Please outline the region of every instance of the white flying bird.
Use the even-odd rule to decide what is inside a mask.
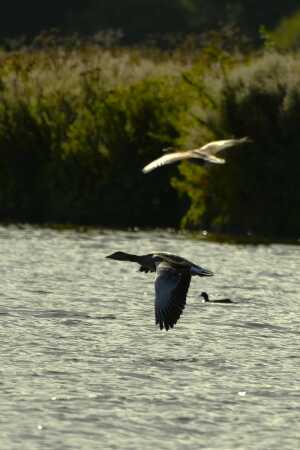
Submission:
[[[142,169],[143,173],[148,173],[157,168],[166,165],[174,163],[181,160],[190,159],[199,159],[207,162],[219,164],[223,164],[227,161],[224,159],[214,156],[221,151],[231,147],[246,143],[252,142],[248,137],[244,137],[239,139],[235,139],[221,140],[210,142],[199,148],[194,149],[185,151],[180,151],[166,154],[162,156],[148,164]]]

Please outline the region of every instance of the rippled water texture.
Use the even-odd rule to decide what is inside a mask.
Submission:
[[[300,402],[299,363],[300,247],[280,245],[262,246],[235,246],[198,241],[170,233],[93,231],[86,233],[31,228],[3,227],[0,231],[1,271],[1,397],[0,422],[1,450],[134,449],[196,449],[242,449],[269,450],[297,449],[299,444]],[[152,250],[175,252],[215,272],[214,278],[193,278],[185,311],[174,329],[167,332],[158,330],[154,324],[154,274],[138,273],[136,264],[111,261],[102,257],[116,250],[146,253]],[[202,290],[207,290],[212,298],[229,297],[236,301],[234,305],[201,304],[199,296]]]

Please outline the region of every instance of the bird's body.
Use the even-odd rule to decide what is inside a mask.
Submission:
[[[202,147],[190,150],[184,151],[177,151],[172,153],[168,153],[156,159],[145,166],[142,170],[144,173],[148,173],[157,168],[166,165],[170,164],[187,159],[196,159],[201,160],[212,163],[219,164],[223,164],[226,162],[225,159],[215,156],[219,152],[228,148],[251,142],[250,138],[244,137],[239,139],[231,139],[214,141],[206,144]]]
[[[203,302],[218,303],[226,304],[231,303],[233,303],[233,301],[228,298],[212,300],[212,302],[209,298],[208,294],[206,292],[202,292],[200,296],[201,297],[203,297]]]
[[[140,265],[139,270],[145,272],[156,272],[155,285],[155,316],[156,324],[159,324],[160,329],[166,329],[173,328],[180,316],[186,304],[186,298],[192,276],[213,276],[212,272],[201,267],[179,256],[168,253],[156,252],[140,256],[122,252],[116,252],[106,257],[111,259],[135,262]]]

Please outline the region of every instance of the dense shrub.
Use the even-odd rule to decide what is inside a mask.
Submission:
[[[181,168],[183,179],[175,181],[176,188],[190,196],[192,205],[183,222],[185,226],[199,226],[221,231],[249,232],[282,236],[298,236],[300,228],[300,152],[299,129],[300,107],[300,54],[284,55],[268,53],[263,56],[253,59],[250,63],[230,69],[217,90],[215,80],[207,80],[207,88],[214,96],[216,106],[201,112],[201,117],[210,131],[215,133],[215,137],[246,136],[253,138],[253,144],[240,149],[227,152],[227,165],[205,169],[186,165]]]
[[[177,226],[182,218],[183,227],[206,228],[220,232],[254,233],[283,236],[297,236],[300,228],[300,150],[298,134],[300,111],[300,57],[298,53],[284,55],[273,53],[256,56],[229,55],[215,48],[209,48],[191,59],[184,59],[179,51],[172,56],[157,52],[143,54],[137,50],[102,50],[91,46],[68,49],[50,46],[47,51],[28,51],[0,54],[0,220],[14,220],[34,222],[65,222],[114,226]],[[178,166],[181,176],[174,179],[178,165],[169,166],[145,176],[140,172],[143,165],[161,154],[161,147],[172,146],[190,148],[214,139],[232,137],[250,136],[254,144],[226,152],[227,165],[203,167],[186,162]],[[191,200],[189,210],[185,210],[187,197]]]
[[[144,225],[173,225],[179,221],[180,210],[175,207],[176,195],[161,174],[154,180],[142,176],[141,167],[150,159],[158,155],[162,146],[171,145],[178,135],[176,124],[178,114],[185,109],[188,99],[187,90],[181,80],[182,65],[171,61],[155,63],[150,59],[144,59],[135,51],[113,55],[107,52],[87,48],[76,52],[52,49],[47,52],[4,55],[0,72],[0,218],[5,219],[41,222],[50,221],[126,226]],[[159,205],[167,199],[164,210]]]

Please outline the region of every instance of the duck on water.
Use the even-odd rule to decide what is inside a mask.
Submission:
[[[200,297],[203,297],[205,304],[206,302],[215,303],[224,303],[222,304],[234,303],[233,301],[228,298],[212,300],[210,300],[208,294],[206,292],[202,292],[200,295]]]
[[[168,253],[156,252],[143,255],[135,255],[119,251],[105,257],[113,260],[134,262],[140,265],[139,271],[144,272],[156,272],[155,285],[155,320],[161,330],[164,329],[168,330],[175,325],[182,313],[185,307],[187,294],[192,276],[213,276],[213,272],[197,265],[179,256]]]

